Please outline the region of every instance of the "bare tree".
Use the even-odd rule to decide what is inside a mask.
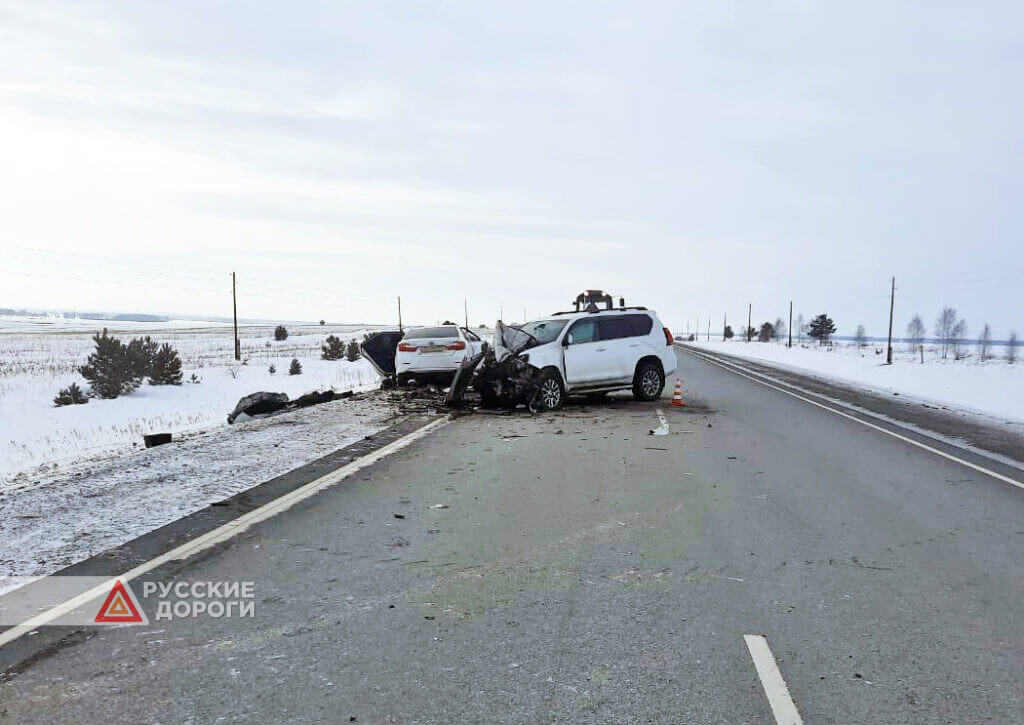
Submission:
[[[960,319],[953,328],[951,343],[953,347],[954,356],[955,360],[959,360],[966,356],[963,349],[967,332],[966,320]]]
[[[867,343],[865,326],[861,324],[857,326],[855,334],[855,341],[858,347],[861,348],[865,347]]]
[[[980,348],[980,352],[981,362],[984,362],[990,358],[989,350],[991,346],[992,336],[990,325],[987,322],[984,326],[978,341]]]
[[[1017,352],[1016,354],[1017,340],[1017,334],[1015,331],[1011,331],[1008,341],[1008,349],[1007,347],[1006,357],[1008,364],[1014,364],[1016,360]]]
[[[944,307],[936,321],[935,334],[941,345],[943,359],[947,358],[949,348],[952,346],[954,330],[958,324],[956,310],[950,307]]]
[[[777,318],[773,324],[774,336],[775,339],[779,339],[786,335],[786,324],[782,318]]]
[[[802,343],[807,330],[803,314],[799,314],[796,321],[796,330],[798,342]]]
[[[909,339],[911,347],[910,348],[911,352],[915,352],[916,348],[923,344],[925,332],[925,327],[920,315],[916,314],[911,320],[907,327],[907,338]]]

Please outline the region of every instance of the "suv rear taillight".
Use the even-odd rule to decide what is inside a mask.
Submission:
[[[398,346],[398,350],[404,352],[415,352],[419,349],[415,346],[405,342],[401,342]]]
[[[464,350],[466,347],[466,343],[461,340],[446,346],[446,349],[451,350]]]
[[[670,347],[673,343],[673,336],[671,332],[667,327],[663,327],[663,331],[666,339],[666,345]]]

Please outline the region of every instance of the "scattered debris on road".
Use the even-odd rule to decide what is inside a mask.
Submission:
[[[157,433],[155,434],[148,434],[143,436],[145,448],[151,448],[157,446],[166,444],[172,441],[172,433]]]

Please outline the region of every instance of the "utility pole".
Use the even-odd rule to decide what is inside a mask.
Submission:
[[[500,306],[499,311],[499,320],[503,322],[503,303],[499,303]]]
[[[401,300],[400,296],[397,297],[398,307],[398,323],[400,332],[404,332],[402,324],[401,309]]]
[[[699,341],[699,315],[697,315],[695,320],[694,337],[695,341]]]
[[[888,366],[892,364],[892,333],[893,321],[894,303],[895,279],[893,275],[891,289],[889,326],[888,338],[887,361]]]
[[[710,314],[708,317],[708,324],[707,341],[710,342],[710,333],[711,329]]]
[[[748,303],[748,324],[747,329],[745,332],[746,341],[749,342],[751,341],[751,331],[750,333],[752,314],[752,303]]]
[[[232,271],[232,286],[233,308],[234,330],[234,357],[236,361],[240,361],[240,342],[238,336],[237,300],[236,289],[236,273]]]
[[[789,318],[788,337],[788,342],[787,347],[792,348],[792,321],[793,317],[792,313],[793,309],[793,304],[790,300]]]
[[[468,304],[466,298],[464,298],[464,306],[465,322],[465,326],[468,330],[469,327],[468,320]]]
[[[727,326],[727,313],[723,313],[723,321],[722,336],[723,342],[726,341],[725,331]]]

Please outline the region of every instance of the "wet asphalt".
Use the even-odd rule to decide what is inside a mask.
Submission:
[[[200,618],[85,631],[0,684],[0,722],[256,722],[771,723],[769,707],[741,636],[764,633],[805,723],[1020,722],[1024,713],[1024,491],[728,372],[680,351],[687,408],[667,411],[670,436],[647,435],[669,400],[643,405],[623,396],[533,417],[478,414],[461,417],[405,449],[200,557],[155,573],[155,579],[255,582],[254,618]]]

